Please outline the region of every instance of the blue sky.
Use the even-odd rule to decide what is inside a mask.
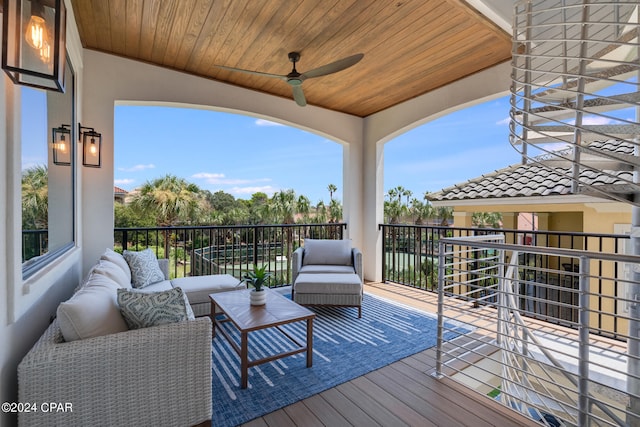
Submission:
[[[136,106],[117,106],[115,110],[115,185],[130,191],[147,181],[169,174],[174,174],[213,192],[221,190],[240,198],[249,198],[255,191],[262,191],[270,195],[277,191],[290,188],[309,197],[312,203],[329,200],[328,185],[333,183],[338,187],[337,198],[342,199],[342,148],[339,144],[305,131],[246,116],[195,109]],[[508,98],[501,98],[448,115],[416,128],[387,143],[385,147],[385,190],[401,185],[420,198],[425,191],[432,192],[517,162],[520,156],[508,143]]]

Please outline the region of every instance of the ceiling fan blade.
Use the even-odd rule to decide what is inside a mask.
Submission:
[[[235,71],[266,77],[277,78],[282,80],[286,80],[287,76],[286,75],[282,75],[267,73],[236,68],[219,65],[214,65],[215,67],[230,71]]]
[[[299,85],[292,85],[293,93],[293,97],[296,103],[300,106],[306,106],[307,104],[306,99],[301,86]]]
[[[310,71],[302,73],[301,78],[304,79],[312,78],[326,75],[341,71],[354,65],[360,61],[364,56],[364,54],[360,53],[351,56],[320,67]]]

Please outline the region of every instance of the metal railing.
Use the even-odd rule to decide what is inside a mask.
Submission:
[[[437,290],[439,241],[444,238],[470,237],[499,233],[504,235],[506,243],[538,247],[582,250],[615,254],[629,253],[629,235],[515,230],[501,230],[482,228],[461,228],[455,227],[381,224],[383,249],[382,270],[383,281],[397,283],[434,292]],[[538,254],[521,252],[519,263],[527,266],[526,275],[535,273],[555,288],[548,289],[541,300],[520,301],[527,305],[526,315],[566,326],[574,326],[578,318],[577,263],[575,259],[559,254]],[[611,305],[607,299],[600,298],[593,303],[602,311],[611,313],[599,315],[594,321],[601,333],[618,339],[618,323],[619,305]],[[591,267],[597,276],[605,275],[615,278],[624,274],[619,263],[597,263]],[[622,296],[622,289],[618,281],[608,285],[603,279],[594,283],[599,292],[608,292],[615,298]],[[491,298],[491,290],[479,282],[475,287],[476,293]],[[475,264],[480,265],[483,260],[476,260]]]
[[[217,274],[230,274],[238,278],[255,264],[266,264],[268,271],[272,272],[270,286],[289,284],[291,277],[291,255],[302,243],[305,238],[342,239],[346,227],[346,223],[327,223],[323,224],[288,224],[266,225],[156,227],[136,228],[114,228],[115,250],[140,250],[151,247],[159,258],[168,258],[170,262],[170,277],[178,277]]]
[[[608,425],[615,426],[640,425],[640,414],[632,411],[630,401],[639,400],[640,380],[640,354],[634,354],[640,339],[635,332],[638,327],[638,320],[629,315],[629,308],[636,303],[628,297],[626,291],[640,284],[634,281],[631,272],[640,262],[640,257],[591,251],[506,244],[504,235],[482,236],[440,239],[438,258],[438,339],[436,376],[447,376],[528,416],[546,426],[569,425]],[[578,315],[576,319],[561,325],[549,323],[545,317],[533,312],[535,305],[546,304],[561,308],[574,305],[548,296],[566,289],[546,280],[549,274],[562,272],[546,266],[532,266],[525,261],[539,256],[557,256],[571,259],[579,268],[571,272],[578,285],[569,292],[576,296]],[[616,341],[604,336],[614,322],[618,324]],[[478,286],[485,286],[485,292],[477,293]],[[626,272],[613,277],[612,271]]]
[[[38,230],[22,230],[22,261],[23,263],[31,259],[42,255],[48,252],[48,229],[40,229]]]

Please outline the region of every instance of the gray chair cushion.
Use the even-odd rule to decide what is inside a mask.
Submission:
[[[299,273],[314,274],[325,274],[329,273],[340,274],[351,274],[355,273],[354,267],[350,265],[320,265],[304,265],[299,271]]]
[[[352,265],[351,244],[351,240],[327,240],[305,239],[304,244],[304,254],[302,262],[303,265],[321,264],[338,265]]]
[[[362,293],[362,283],[358,275],[354,273],[350,274],[308,274],[300,273],[294,284],[294,293],[333,294],[358,294]]]

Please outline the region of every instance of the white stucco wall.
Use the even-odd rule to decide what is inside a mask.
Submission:
[[[53,316],[60,301],[67,299],[80,281],[81,259],[81,247],[74,248],[25,281],[22,278],[21,239],[21,178],[20,103],[20,86],[15,86],[4,72],[0,73],[0,127],[0,174],[4,179],[0,180],[0,199],[3,205],[0,213],[0,297],[0,402],[17,402],[17,366],[22,358],[49,325],[49,319]],[[82,49],[73,14],[67,14],[67,50],[81,82],[82,58]],[[16,414],[0,413],[0,426],[11,426],[17,423]],[[70,0],[65,0],[66,9],[71,10]],[[78,200],[78,213],[82,201]],[[82,184],[76,180],[76,184],[79,188]]]

